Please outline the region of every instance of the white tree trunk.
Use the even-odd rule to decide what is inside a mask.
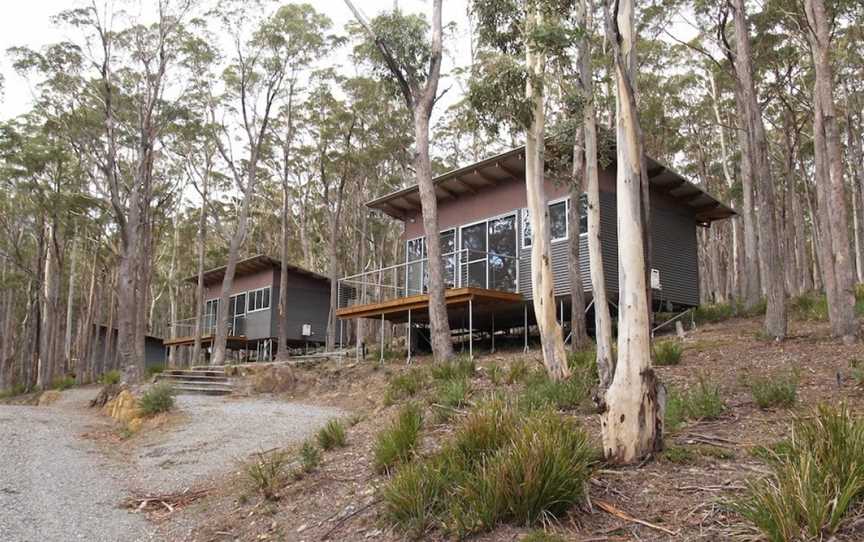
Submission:
[[[531,218],[532,232],[531,263],[532,293],[535,316],[540,335],[544,364],[549,375],[555,379],[564,379],[570,376],[564,344],[562,329],[556,318],[553,275],[551,267],[551,245],[549,227],[548,206],[544,186],[544,155],[545,103],[542,82],[545,71],[545,53],[532,47],[530,43],[526,45],[526,62],[529,75],[526,86],[526,98],[530,101],[532,112],[531,125],[527,127],[525,150],[525,169],[527,204]],[[529,29],[541,23],[541,15],[530,10],[525,23]]]
[[[642,190],[642,149],[634,91],[635,67],[634,0],[620,0],[617,13],[611,13],[607,23],[615,49],[617,165],[617,224],[619,255],[619,316],[618,359],[612,382],[606,393],[606,409],[601,421],[604,453],[608,461],[621,464],[631,463],[662,447],[664,392],[652,370],[647,295]]]

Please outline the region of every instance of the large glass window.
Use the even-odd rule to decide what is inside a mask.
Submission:
[[[423,275],[423,267],[422,260],[425,256],[425,245],[423,237],[413,240],[409,240],[407,244],[407,253],[406,257],[407,261],[406,278],[406,295],[416,295],[422,293]]]
[[[567,208],[567,200],[554,203],[549,205],[549,216],[550,236],[552,241],[555,241],[567,238],[568,233]]]
[[[482,222],[477,224],[461,227],[461,247],[463,250],[463,255],[466,265],[463,286],[487,288],[486,263],[487,257],[487,222]]]
[[[424,237],[407,241],[406,250],[406,280],[407,288],[406,295],[415,295],[428,291],[428,266],[427,261],[428,255]],[[444,267],[444,281],[445,287],[455,287],[455,267],[456,263],[455,248],[455,229],[449,229],[440,233],[440,246]]]
[[[514,292],[516,288],[518,263],[517,259],[516,224],[516,215],[512,215],[489,220],[488,225],[488,288]]]

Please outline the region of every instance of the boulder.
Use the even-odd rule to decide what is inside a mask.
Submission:
[[[137,400],[130,390],[124,389],[113,399],[107,402],[103,410],[105,414],[120,422],[128,423],[136,418],[142,418]]]
[[[60,398],[61,392],[57,390],[49,390],[40,394],[38,401],[38,406],[46,406],[52,404]]]

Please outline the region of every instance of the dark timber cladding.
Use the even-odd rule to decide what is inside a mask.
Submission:
[[[476,236],[465,243],[465,234],[477,235],[476,226],[487,220],[489,232],[486,243],[491,243],[494,222],[498,227],[504,219],[515,225],[517,240],[515,251],[518,270],[515,291],[525,301],[533,297],[531,278],[531,249],[524,234],[526,227],[526,201],[524,177],[524,147],[520,147],[444,174],[433,180],[438,201],[439,226],[442,232],[452,231],[456,250],[478,251],[470,246]],[[678,307],[696,306],[699,301],[699,277],[696,226],[708,227],[713,221],[725,219],[735,215],[733,210],[671,169],[646,156],[646,164],[649,177],[651,214],[651,269],[660,281],[652,296],[658,304],[671,304]],[[600,191],[601,249],[604,261],[607,289],[611,296],[618,296],[618,255],[615,166],[613,162],[599,171]],[[366,204],[404,223],[403,243],[423,237],[418,188],[411,186],[376,199]],[[573,227],[568,225],[564,236],[553,237],[551,246],[555,296],[565,302],[571,290],[568,276],[569,240]],[[569,179],[555,180],[549,172],[544,186],[550,207],[569,199]],[[587,236],[583,230],[580,240],[580,268],[583,287],[590,297],[591,290]],[[385,312],[368,303],[364,311],[358,306],[336,313],[342,318],[379,316]],[[569,151],[549,143],[546,156]],[[453,320],[457,308],[448,309]],[[489,281],[488,288],[497,288]]]

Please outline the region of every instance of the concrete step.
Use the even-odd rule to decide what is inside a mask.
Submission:
[[[216,395],[224,395],[232,393],[234,389],[231,380],[225,375],[224,371],[200,371],[185,369],[171,369],[157,375],[155,381],[169,384],[177,393],[192,393]]]
[[[226,381],[229,377],[224,374],[206,374],[190,372],[170,371],[157,374],[157,379],[180,379],[199,380],[203,381],[207,380],[220,381]]]

